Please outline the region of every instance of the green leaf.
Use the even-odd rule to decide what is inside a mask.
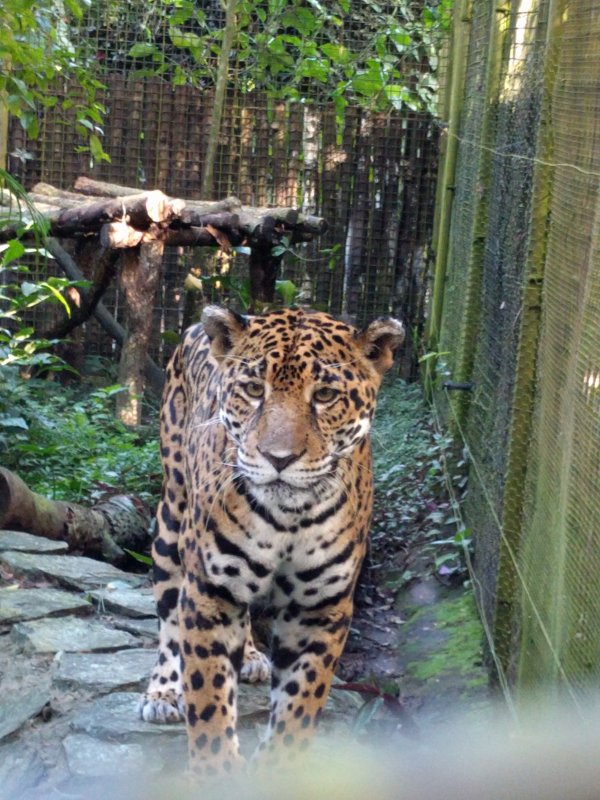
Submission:
[[[166,330],[161,333],[161,338],[165,343],[170,344],[177,345],[182,340],[179,334],[172,330]]]
[[[282,27],[287,28],[294,28],[299,31],[302,35],[310,35],[315,29],[317,22],[311,11],[305,8],[297,7],[284,14],[281,20]]]
[[[5,267],[12,262],[20,258],[25,252],[25,247],[19,240],[13,239],[8,242],[4,248],[1,264]]]
[[[95,161],[99,162],[105,160],[108,158],[104,151],[101,141],[97,135],[93,134],[89,138],[90,151]]]
[[[395,45],[399,52],[403,52],[406,48],[411,46],[413,43],[411,36],[406,31],[401,29],[396,30],[398,31],[390,32],[389,36],[392,41]]]
[[[27,327],[21,329],[13,334],[13,341],[22,341],[27,339],[31,337],[34,333],[34,327]]]
[[[307,58],[302,61],[298,67],[298,73],[303,76],[308,78],[312,78],[320,82],[325,83],[329,77],[330,69],[326,63],[316,58]]]
[[[291,280],[278,280],[275,287],[277,292],[282,298],[285,305],[288,306],[293,304],[296,298],[298,291],[297,287]]]
[[[20,285],[20,289],[23,296],[28,297],[40,291],[40,285],[24,281]]]
[[[140,58],[149,56],[157,52],[157,48],[155,44],[149,42],[145,43],[144,42],[140,42],[133,45],[128,52],[129,57],[140,57]]]
[[[64,297],[60,293],[57,289],[48,282],[43,282],[39,285],[49,290],[56,300],[61,303],[64,307],[68,316],[71,317],[71,309]]]
[[[124,548],[125,552],[127,553],[138,562],[151,566],[153,562],[152,557]]]
[[[334,64],[345,65],[351,61],[351,53],[344,45],[340,44],[324,43],[326,44],[321,45],[321,52],[327,56]]]
[[[21,417],[0,417],[0,426],[6,428],[10,427],[15,428],[19,428],[27,430],[30,429],[25,419]]]
[[[357,73],[351,80],[352,88],[359,94],[365,97],[371,97],[379,93],[383,87],[383,82],[380,68],[372,66],[368,70]]]
[[[184,31],[175,27],[171,27],[169,30],[169,35],[173,44],[175,47],[192,49],[195,48],[202,49],[205,43],[203,38],[189,31]]]

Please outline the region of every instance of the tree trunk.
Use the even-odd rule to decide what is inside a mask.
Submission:
[[[125,425],[136,426],[141,423],[141,404],[144,387],[144,366],[148,353],[148,348],[152,327],[152,314],[155,296],[159,281],[164,249],[163,243],[155,241],[124,252],[120,279],[120,283],[125,295],[127,310],[127,332],[121,353],[118,381],[128,390],[117,396],[117,415]]]
[[[150,515],[139,500],[123,495],[116,495],[90,509],[74,503],[50,500],[34,492],[16,474],[0,467],[0,528],[16,529],[55,540],[66,540],[70,548],[94,557],[98,557],[117,565],[128,560],[124,548],[139,551],[145,548],[149,540],[148,530]]]

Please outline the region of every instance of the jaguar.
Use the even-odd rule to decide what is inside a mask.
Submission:
[[[244,316],[217,306],[206,307],[200,323],[188,329],[169,363],[161,413],[162,493],[157,512],[158,529],[153,544],[153,579],[160,626],[158,658],[147,690],[138,703],[140,716],[148,722],[186,721],[190,772],[216,776],[233,772],[243,764],[236,727],[238,680],[271,680],[269,724],[255,756],[259,764],[291,759],[307,748],[322,713],[351,622],[355,587],[366,550],[372,509],[372,471],[369,432],[382,376],[393,364],[393,352],[404,339],[403,324],[392,318],[379,318],[360,330],[327,314],[295,307],[255,316]],[[257,601],[268,602],[272,619],[270,659],[255,646],[248,611]]]

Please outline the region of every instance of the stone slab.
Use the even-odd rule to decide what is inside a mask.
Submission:
[[[141,618],[156,617],[156,604],[152,589],[112,588],[110,586],[101,590],[92,591],[91,596],[96,604],[103,610],[109,610],[132,617]]]
[[[151,760],[145,755],[143,747],[138,743],[122,743],[102,741],[84,734],[71,734],[64,739],[63,744],[68,766],[71,773],[76,776],[95,777],[122,775],[129,775],[136,772],[142,773],[159,771],[161,767],[160,758]]]
[[[52,588],[27,589],[17,588],[2,588],[0,592],[0,623],[13,623],[36,619],[43,617],[77,613],[85,614],[93,611],[93,606],[85,599],[68,592]]]
[[[13,571],[24,575],[30,578],[42,578],[55,580],[68,587],[86,591],[102,588],[112,581],[120,581],[132,586],[138,586],[145,580],[144,576],[127,573],[111,565],[86,557],[36,554],[9,551],[0,553],[0,562]]]
[[[185,737],[185,729],[183,723],[171,724],[156,724],[145,722],[139,718],[137,713],[138,693],[120,692],[115,692],[97,699],[85,705],[71,721],[71,728],[74,732],[83,733],[101,740],[133,742],[158,736],[173,737]]]
[[[115,653],[62,653],[55,659],[53,683],[62,688],[82,688],[98,691],[143,691],[149,678],[156,659],[156,651],[142,648],[119,651]]]
[[[34,751],[29,749],[21,741],[8,743],[0,747],[0,798],[20,798],[23,792],[36,786],[45,777],[45,767],[39,756]]]
[[[59,540],[54,540],[43,537],[37,536],[24,532],[8,530],[0,530],[0,551],[16,551],[32,553],[52,553],[59,554],[68,552],[68,545],[65,541]]]
[[[29,719],[36,716],[49,701],[50,695],[48,687],[41,687],[32,690],[15,694],[0,694],[0,739],[5,737],[15,732]]]
[[[74,652],[87,651],[106,651],[137,646],[138,641],[128,633],[110,628],[97,619],[83,619],[76,617],[57,617],[14,624],[10,635],[26,652],[49,653],[60,651]]]
[[[142,636],[149,643],[158,641],[158,622],[157,618],[139,618],[113,617],[112,622],[116,628],[127,631],[137,636]]]

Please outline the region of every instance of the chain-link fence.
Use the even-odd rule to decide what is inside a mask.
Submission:
[[[238,29],[227,67],[227,88],[214,158],[211,200],[234,194],[247,206],[292,206],[327,219],[328,233],[284,259],[284,276],[299,285],[302,302],[355,317],[358,322],[393,311],[417,334],[423,325],[437,167],[439,130],[434,117],[437,80],[441,72],[438,46],[443,40],[443,24],[436,3],[383,3],[354,0],[324,6],[300,2],[285,4],[274,1],[236,4]],[[172,196],[194,199],[201,195],[211,131],[227,3],[166,3],[160,0],[119,4],[111,0],[93,0],[84,19],[72,21],[67,31],[85,64],[93,65],[103,87],[95,98],[107,108],[98,136],[111,161],[94,160],[84,146],[89,132],[74,124],[79,109],[71,86],[58,91],[59,103],[44,110],[38,138],[30,141],[16,121],[9,130],[9,168],[29,189],[39,180],[67,190],[80,174],[138,189],[158,188]],[[191,266],[204,275],[220,271],[222,264],[199,250],[185,254],[171,251],[166,257],[164,285],[157,303],[155,331],[179,330],[182,318],[184,278]],[[106,354],[112,347],[92,325],[87,347]],[[225,266],[241,282],[248,268],[243,255]],[[119,320],[121,309],[116,298],[105,299]],[[157,337],[151,354],[163,360],[162,345]]]
[[[600,595],[597,578],[600,563],[600,365],[597,346],[600,335],[600,139],[600,4],[595,0],[534,0],[509,4],[461,2],[455,8],[452,68],[455,115],[446,131],[447,166],[442,191],[451,196],[451,220],[445,231],[449,247],[437,253],[436,282],[443,292],[443,313],[431,322],[431,343],[438,353],[437,399],[451,425],[467,444],[472,464],[464,514],[475,538],[475,580],[490,635],[490,648],[502,680],[521,689],[559,684],[577,702],[578,689],[598,683],[600,667]]]

